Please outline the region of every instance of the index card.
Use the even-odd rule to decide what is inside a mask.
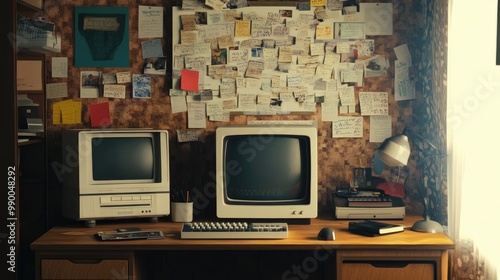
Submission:
[[[119,85],[107,84],[103,86],[104,91],[103,95],[104,97],[113,98],[125,98],[126,90],[126,86],[124,85]]]
[[[175,96],[171,96],[171,107],[172,113],[186,112],[187,111],[187,107],[186,98],[184,95],[173,95]]]
[[[388,92],[359,92],[359,97],[361,113],[363,116],[370,115],[388,115]]]
[[[52,77],[55,78],[66,78],[68,73],[68,58],[66,57],[52,57]]]
[[[382,142],[389,137],[392,136],[392,127],[391,116],[389,115],[381,115],[379,116],[370,116],[370,137],[369,141],[372,142]]]
[[[46,98],[48,99],[59,98],[63,98],[68,96],[67,87],[67,83],[49,83],[47,84],[46,85]]]
[[[188,128],[206,128],[206,107],[205,103],[197,102],[190,102],[187,104],[188,112]]]
[[[393,35],[393,3],[360,3],[360,10],[361,16],[364,20],[365,24],[365,35]]]
[[[340,116],[335,119],[332,123],[332,138],[363,138],[363,117],[354,117]]]

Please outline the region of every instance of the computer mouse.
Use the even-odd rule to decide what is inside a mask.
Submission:
[[[333,228],[331,228],[325,227],[320,230],[317,236],[317,239],[320,240],[335,240],[335,232]]]

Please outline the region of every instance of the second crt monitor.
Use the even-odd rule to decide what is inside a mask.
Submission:
[[[227,126],[219,127],[216,131],[216,210],[217,218],[250,219],[265,219],[284,220],[301,223],[317,216],[317,129],[312,126],[262,126]]]

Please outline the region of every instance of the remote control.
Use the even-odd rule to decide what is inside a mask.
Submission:
[[[96,233],[96,237],[100,240],[104,241],[121,240],[145,239],[163,239],[164,237],[163,232],[159,230],[152,230],[148,231],[136,231],[114,232],[100,232]]]

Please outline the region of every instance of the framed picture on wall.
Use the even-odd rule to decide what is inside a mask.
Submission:
[[[130,67],[129,54],[129,14],[128,7],[104,7],[75,7],[75,67]]]

